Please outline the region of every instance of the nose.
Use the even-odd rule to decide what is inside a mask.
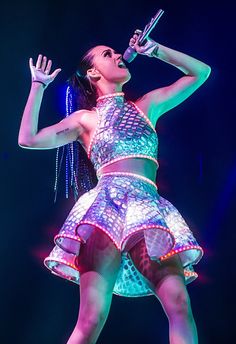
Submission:
[[[118,53],[115,54],[119,56],[115,58],[117,59],[117,60],[122,58],[122,54]]]

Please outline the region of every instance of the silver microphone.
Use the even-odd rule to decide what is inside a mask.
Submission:
[[[160,18],[164,12],[162,9],[160,9],[147,25],[145,27],[143,31],[138,40],[138,44],[141,46],[145,41],[149,35],[156,25]],[[137,55],[137,53],[135,49],[129,46],[126,50],[123,55],[124,60],[125,60],[128,62],[132,62]]]

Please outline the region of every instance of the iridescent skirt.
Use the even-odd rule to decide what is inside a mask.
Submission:
[[[185,284],[191,283],[198,275],[194,271],[192,265],[197,264],[202,257],[203,252],[182,216],[170,202],[159,195],[155,184],[148,179],[138,175],[118,172],[101,175],[96,187],[87,192],[80,197],[70,212],[60,231],[54,238],[55,246],[49,255],[44,261],[45,266],[50,269],[52,273],[71,281],[79,284],[79,270],[76,264],[76,256],[79,255],[80,246],[85,244],[95,227],[107,234],[122,255],[121,264],[113,292],[118,295],[132,297],[149,295],[153,294],[142,276],[135,267],[129,255],[129,250],[140,240],[144,238],[148,254],[152,260],[162,261],[178,253],[184,270]],[[83,226],[83,224],[89,224],[94,226]]]

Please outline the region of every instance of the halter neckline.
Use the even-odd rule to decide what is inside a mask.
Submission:
[[[97,101],[109,98],[119,97],[123,97],[124,96],[124,92],[114,92],[116,93],[112,93],[101,96],[97,98]]]

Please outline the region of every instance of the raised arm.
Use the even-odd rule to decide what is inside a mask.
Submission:
[[[57,124],[47,127],[38,131],[38,121],[41,104],[44,92],[47,87],[55,78],[61,69],[57,69],[52,73],[50,74],[52,64],[52,60],[47,60],[46,56],[39,55],[35,66],[34,67],[32,58],[30,58],[29,63],[32,78],[32,82],[30,91],[26,105],[24,110],[19,132],[18,143],[22,148],[37,149],[50,149],[55,148],[76,140],[80,135],[84,128],[80,125],[80,120],[84,113],[83,110],[75,112]]]
[[[161,115],[183,102],[186,99],[206,81],[211,71],[210,66],[186,54],[167,47],[150,39],[146,44],[146,49],[149,56],[155,57],[181,70],[185,75],[177,80],[177,81],[168,86],[156,89],[146,94],[135,103],[145,112],[154,124]],[[137,38],[140,32],[137,32],[130,41],[130,44],[134,46],[138,53],[145,54],[145,46],[140,48],[137,44]]]

